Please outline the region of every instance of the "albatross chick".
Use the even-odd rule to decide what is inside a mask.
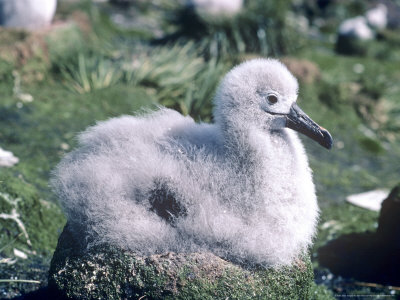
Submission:
[[[101,122],[79,135],[79,147],[67,155],[54,171],[52,184],[67,215],[72,233],[89,247],[107,242],[145,256],[172,251],[179,252],[208,251],[237,262],[276,267],[289,264],[309,246],[315,231],[318,209],[312,176],[303,146],[295,131],[301,132],[329,149],[333,143],[329,133],[310,119],[296,104],[298,89],[297,81],[284,65],[274,59],[255,59],[241,64],[230,71],[222,81],[216,93],[213,124],[197,123],[190,117],[166,108],[139,116],[124,116]]]

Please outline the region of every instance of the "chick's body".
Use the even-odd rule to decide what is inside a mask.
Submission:
[[[61,200],[73,231],[77,235],[83,235],[89,246],[105,242],[146,255],[171,251],[183,252],[192,251],[211,251],[218,255],[237,261],[268,266],[277,266],[289,264],[310,245],[313,236],[318,215],[318,210],[313,182],[304,149],[295,132],[286,128],[283,120],[297,96],[297,83],[284,66],[273,60],[249,61],[232,70],[223,81],[216,95],[215,124],[196,124],[193,119],[166,108],[141,116],[125,116],[101,122],[80,135],[80,147],[66,156],[57,168],[52,183]],[[242,80],[237,74],[241,72],[250,78],[254,69],[258,72],[266,72],[266,76],[272,72],[281,71],[291,85],[273,86],[273,92],[281,102],[279,107],[266,98],[276,100],[269,95],[270,81],[265,83],[266,90],[260,90],[259,84],[247,87],[248,91],[238,95],[236,89],[229,89],[226,85],[234,86]]]

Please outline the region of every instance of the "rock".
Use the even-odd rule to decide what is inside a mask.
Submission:
[[[400,250],[400,218],[399,220],[400,212],[400,184],[394,188],[389,195],[383,202],[379,218],[378,223],[377,235],[381,241],[395,249]],[[399,259],[400,262],[400,256]]]
[[[376,232],[355,233],[343,235],[337,239],[330,242],[318,250],[318,258],[321,266],[329,268],[335,275],[339,275],[345,277],[351,277],[358,280],[396,286],[400,285],[400,221],[399,217],[400,213],[400,183],[391,192],[382,204],[378,228]]]
[[[354,205],[371,210],[379,212],[382,203],[384,199],[386,199],[389,193],[385,190],[375,190],[366,192],[363,193],[350,195],[346,197],[346,201]]]
[[[381,30],[386,28],[388,21],[388,12],[387,7],[383,4],[378,4],[376,7],[371,9],[367,11],[365,15],[368,25],[377,30]]]
[[[2,26],[9,27],[29,29],[36,29],[50,24],[52,20],[55,13],[56,8],[57,0],[22,0],[14,1],[4,0],[0,0],[0,23]]]
[[[309,299],[313,280],[313,273],[309,256],[297,260],[293,267],[286,267],[278,270],[270,269],[248,269],[218,257],[211,253],[172,253],[158,254],[145,257],[107,245],[86,250],[79,249],[79,244],[70,233],[67,225],[60,237],[58,245],[53,257],[49,274],[49,288],[53,293],[66,298],[89,299],[137,299],[146,295],[146,299],[291,299]]]
[[[19,162],[19,159],[13,155],[13,153],[9,151],[3,150],[0,146],[0,167],[11,167]]]

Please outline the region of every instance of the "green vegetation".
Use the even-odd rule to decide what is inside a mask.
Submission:
[[[52,202],[42,199],[34,186],[25,180],[21,174],[17,175],[7,170],[1,170],[0,175],[0,261],[1,266],[0,271],[0,292],[5,291],[11,295],[16,291],[15,296],[21,291],[27,292],[37,289],[40,285],[46,283],[46,273],[49,260],[53,253],[57,241],[57,237],[64,223],[64,217],[59,206]],[[37,283],[29,282],[25,282],[22,280],[35,280]]]
[[[1,268],[0,279],[9,279],[17,267],[39,260],[43,270],[47,268],[59,234],[65,221],[58,204],[48,185],[50,173],[62,156],[76,145],[76,134],[99,121],[123,114],[131,114],[143,107],[155,108],[157,104],[171,107],[202,121],[211,121],[212,98],[216,87],[223,74],[243,58],[266,55],[283,58],[287,55],[314,63],[319,70],[320,76],[313,81],[301,80],[299,104],[312,118],[331,132],[335,140],[333,151],[326,151],[308,139],[304,139],[314,174],[322,215],[314,250],[344,233],[375,230],[379,215],[344,203],[345,195],[377,188],[391,188],[399,182],[400,138],[400,108],[399,31],[387,30],[380,32],[377,39],[368,43],[368,49],[359,56],[338,56],[331,41],[339,21],[363,11],[365,6],[363,1],[351,1],[321,10],[309,1],[303,5],[282,1],[267,3],[263,1],[245,1],[245,10],[230,20],[219,22],[202,19],[182,19],[182,10],[170,1],[159,0],[152,4],[141,3],[136,10],[131,7],[134,21],[127,30],[113,24],[106,12],[114,8],[109,6],[97,7],[86,1],[70,4],[62,2],[58,9],[59,19],[68,19],[79,11],[75,23],[62,26],[43,35],[17,30],[1,30],[0,35],[0,147],[13,152],[21,161],[10,169],[0,168],[0,214],[11,215],[14,208],[27,232],[13,219],[0,218],[0,259],[16,259],[14,248],[28,255],[26,263],[20,259],[13,267]],[[303,15],[312,21],[321,15],[327,20],[320,29],[324,36],[310,40],[294,20]],[[315,299],[328,299],[329,292],[319,286],[314,286]],[[26,268],[17,275],[23,279],[36,279]],[[189,33],[188,21],[198,29],[195,35]],[[23,95],[30,95],[34,100],[28,103]],[[0,287],[7,290],[8,283],[1,282]],[[318,271],[318,263],[314,260],[313,266]]]
[[[175,17],[175,21],[179,24],[180,41],[195,40],[203,47],[206,54],[212,57],[218,57],[222,58],[233,57],[239,53],[258,53],[262,55],[275,55],[291,53],[302,46],[304,42],[302,30],[298,23],[295,15],[290,16],[294,18],[288,18],[287,13],[291,6],[291,1],[285,0],[273,3],[266,1],[245,1],[244,7],[242,11],[232,17],[216,17],[211,15],[203,14],[198,15],[189,9],[182,9]]]
[[[32,185],[26,182],[22,176],[16,177],[10,172],[0,173],[0,212],[0,223],[3,228],[8,228],[5,232],[0,235],[0,251],[7,256],[12,254],[14,247],[22,251],[28,253],[44,255],[51,255],[56,245],[54,236],[64,223],[63,215],[59,207],[53,203],[40,198],[38,193]],[[37,228],[45,227],[45,231],[38,231]]]

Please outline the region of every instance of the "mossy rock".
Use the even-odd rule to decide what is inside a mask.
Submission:
[[[144,296],[148,299],[306,299],[312,298],[313,273],[309,257],[305,256],[295,261],[294,266],[277,269],[254,268],[248,269],[220,258],[211,253],[168,253],[144,257],[107,245],[92,248],[85,251],[81,250],[68,229],[67,224],[61,236],[51,264],[49,275],[49,288],[60,297],[72,299],[137,299]]]

